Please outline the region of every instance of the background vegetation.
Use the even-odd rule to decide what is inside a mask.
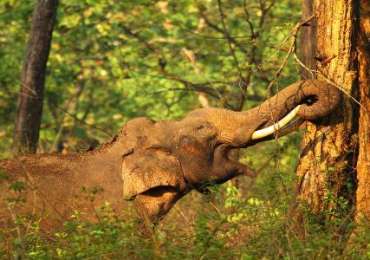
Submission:
[[[278,89],[299,79],[300,68],[292,57],[287,57],[294,40],[293,28],[300,18],[301,3],[297,0],[268,1],[206,0],[151,1],[147,0],[124,1],[102,0],[64,0],[60,3],[49,60],[39,152],[77,152],[109,140],[126,121],[139,116],[147,116],[157,120],[181,118],[187,111],[200,106],[199,98],[206,98],[210,105],[238,110],[253,106]],[[30,258],[137,258],[202,259],[233,258],[237,259],[284,258],[291,259],[342,258],[369,258],[370,231],[360,235],[347,247],[343,228],[345,219],[336,219],[323,224],[313,216],[304,225],[304,230],[297,229],[290,211],[294,204],[295,182],[294,174],[299,152],[299,133],[279,140],[259,145],[243,152],[242,159],[259,172],[259,177],[254,181],[243,179],[218,187],[207,197],[193,193],[181,201],[150,237],[139,233],[130,204],[123,219],[117,219],[109,210],[109,204],[101,210],[101,222],[94,224],[79,221],[78,212],[62,231],[48,237],[40,236],[36,223],[18,222],[21,227],[28,226],[27,232],[14,236],[12,229],[0,235],[0,253],[7,257],[23,254]],[[20,72],[26,48],[31,16],[35,1],[1,0],[0,5],[0,158],[9,157],[20,82]]]

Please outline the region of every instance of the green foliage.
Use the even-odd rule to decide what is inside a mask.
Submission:
[[[40,151],[60,150],[57,145],[73,146],[82,139],[93,138],[102,142],[115,133],[129,119],[140,116],[148,116],[155,119],[165,119],[178,118],[191,109],[197,107],[197,92],[205,92],[213,106],[234,107],[242,95],[241,84],[250,76],[247,92],[254,97],[244,104],[248,107],[261,101],[266,94],[267,81],[271,79],[286,53],[279,51],[280,45],[299,18],[298,3],[292,0],[278,1],[263,17],[257,1],[238,1],[226,1],[221,4],[224,15],[225,30],[236,41],[230,43],[222,32],[221,20],[216,1],[159,1],[155,4],[150,1],[60,1],[57,24],[53,34],[51,53],[49,57],[40,145]],[[0,56],[3,61],[0,65],[0,122],[1,126],[0,135],[4,141],[0,143],[0,149],[6,151],[10,148],[19,84],[20,72],[25,50],[30,18],[34,2],[23,3],[9,0],[0,3],[0,25],[3,29],[0,33]],[[289,64],[283,71],[281,83],[285,84],[297,78],[295,65]],[[246,9],[249,17],[246,22]],[[1,156],[6,157],[10,153],[5,153]],[[254,30],[252,34],[249,21]]]
[[[132,216],[125,214],[126,218],[117,218],[108,205],[103,205],[97,212],[100,221],[94,223],[88,222],[82,218],[83,212],[75,212],[60,231],[46,235],[40,232],[38,220],[26,217],[18,216],[13,230],[0,230],[0,252],[6,258],[22,256],[28,259],[190,259],[334,259],[365,259],[369,257],[370,251],[369,223],[356,227],[356,232],[350,240],[343,229],[346,218],[327,221],[324,226],[319,218],[303,210],[305,222],[300,222],[289,213],[290,206],[284,202],[293,200],[292,193],[272,200],[263,198],[265,191],[263,186],[255,185],[253,196],[247,196],[232,184],[228,183],[212,191],[205,200],[194,193],[181,202],[177,210],[171,212],[165,222],[155,229],[154,234],[143,233],[143,228]],[[187,209],[185,220],[180,209]],[[202,210],[196,209],[195,204],[199,205]]]
[[[27,185],[23,182],[21,181],[17,181],[15,182],[10,185],[10,189],[14,191],[19,192],[23,191],[25,189],[25,185]]]

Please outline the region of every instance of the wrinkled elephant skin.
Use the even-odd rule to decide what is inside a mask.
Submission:
[[[257,107],[244,112],[235,112],[224,109],[206,108],[192,111],[181,121],[166,121],[154,122],[146,118],[139,118],[129,121],[113,141],[94,151],[69,156],[50,155],[26,156],[0,162],[0,169],[9,176],[1,181],[7,185],[15,181],[23,181],[27,184],[23,195],[27,202],[23,207],[13,208],[23,212],[33,211],[48,217],[41,217],[41,224],[47,228],[52,227],[65,220],[71,215],[74,209],[83,209],[89,212],[104,201],[109,201],[115,210],[122,210],[122,199],[133,200],[140,215],[151,222],[156,222],[167,213],[180,198],[193,189],[204,192],[209,185],[222,183],[238,175],[255,176],[254,172],[245,165],[231,159],[229,153],[231,149],[245,148],[258,142],[274,138],[275,134],[264,130],[278,128],[280,134],[289,132],[289,126],[283,126],[283,120],[275,125],[273,124],[283,118],[297,117],[303,120],[314,120],[327,116],[340,103],[340,94],[338,90],[324,82],[314,80],[297,82],[284,89]],[[87,190],[97,187],[101,188],[91,206],[87,208],[78,195],[82,187]],[[0,220],[5,224],[9,223],[9,211],[7,205],[0,205]],[[4,192],[3,187],[0,196],[2,201],[12,194],[20,194],[20,191]]]

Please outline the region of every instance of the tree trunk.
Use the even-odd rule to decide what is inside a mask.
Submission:
[[[14,152],[22,154],[25,153],[35,153],[37,149],[42,112],[43,102],[43,94],[46,70],[46,66],[49,54],[53,30],[58,4],[58,0],[38,0],[37,4],[33,13],[31,29],[26,55],[21,74],[21,86],[18,104],[18,108],[14,136]]]
[[[314,70],[316,69],[315,58],[314,60],[316,48],[315,44],[316,44],[315,38],[316,36],[316,19],[312,19],[305,24],[301,28],[300,42],[305,44],[301,44],[300,49],[300,55],[301,60],[309,69]],[[302,11],[302,21],[306,21],[313,16],[313,0],[303,0]],[[302,79],[313,79],[315,75],[310,71],[304,68],[301,68],[301,75]]]
[[[335,217],[339,212],[347,214],[349,211],[341,211],[348,205],[353,205],[353,201],[356,155],[357,146],[354,137],[357,131],[357,105],[347,96],[353,96],[357,89],[357,61],[355,37],[356,30],[355,7],[355,0],[305,0],[306,8],[305,18],[310,15],[310,9],[315,17],[308,26],[317,28],[306,29],[306,38],[311,39],[310,48],[302,51],[304,55],[310,55],[305,60],[310,67],[314,70],[312,76],[332,82],[343,90],[346,94],[341,106],[329,117],[317,125],[309,123],[302,142],[302,148],[297,173],[299,179],[298,190],[298,200],[309,207],[312,212],[318,214],[330,211]],[[306,41],[301,45],[307,45]]]
[[[358,221],[361,221],[364,216],[370,222],[370,143],[370,67],[370,1],[366,0],[361,0],[360,27],[358,41],[358,55],[359,77],[359,91],[361,104],[359,122],[359,153],[357,165],[357,177],[358,187],[356,195],[356,206],[357,212],[356,216]]]

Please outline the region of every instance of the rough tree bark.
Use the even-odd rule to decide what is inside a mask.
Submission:
[[[14,144],[13,148],[15,153],[35,153],[37,149],[42,112],[43,102],[43,95],[47,61],[50,49],[53,28],[55,21],[58,3],[58,0],[38,0],[33,15],[30,35],[26,55],[21,74],[21,86],[18,103],[18,108],[14,136]]]
[[[355,138],[357,131],[357,112],[358,106],[349,98],[344,98],[342,104],[333,115],[326,119],[323,126],[308,124],[302,143],[302,150],[299,164],[297,168],[298,181],[298,200],[309,207],[312,212],[318,214],[330,211],[336,215],[345,203],[352,205],[354,201],[354,187],[357,147]],[[302,75],[306,77],[314,77],[330,81],[339,87],[349,96],[356,96],[358,75],[356,62],[357,58],[355,37],[356,29],[356,21],[355,0],[304,0],[305,19],[313,14],[315,18],[305,28],[306,38],[311,40],[302,43],[306,48],[302,48],[305,64],[314,71]]]
[[[300,46],[301,61],[309,68],[312,70],[316,70],[315,58],[314,60],[316,48],[315,44],[316,44],[315,38],[316,32],[316,19],[312,19],[302,26],[301,29],[300,42],[302,43]],[[302,11],[302,20],[305,21],[310,18],[313,14],[313,0],[303,0]],[[301,68],[301,77],[304,79],[310,79],[314,78],[314,74],[310,71],[304,68]]]
[[[359,77],[359,92],[361,105],[359,121],[359,153],[357,165],[357,176],[358,186],[356,196],[356,218],[358,221],[362,221],[364,216],[370,222],[370,143],[370,0],[361,0],[360,24],[360,28],[358,36],[358,55]]]

